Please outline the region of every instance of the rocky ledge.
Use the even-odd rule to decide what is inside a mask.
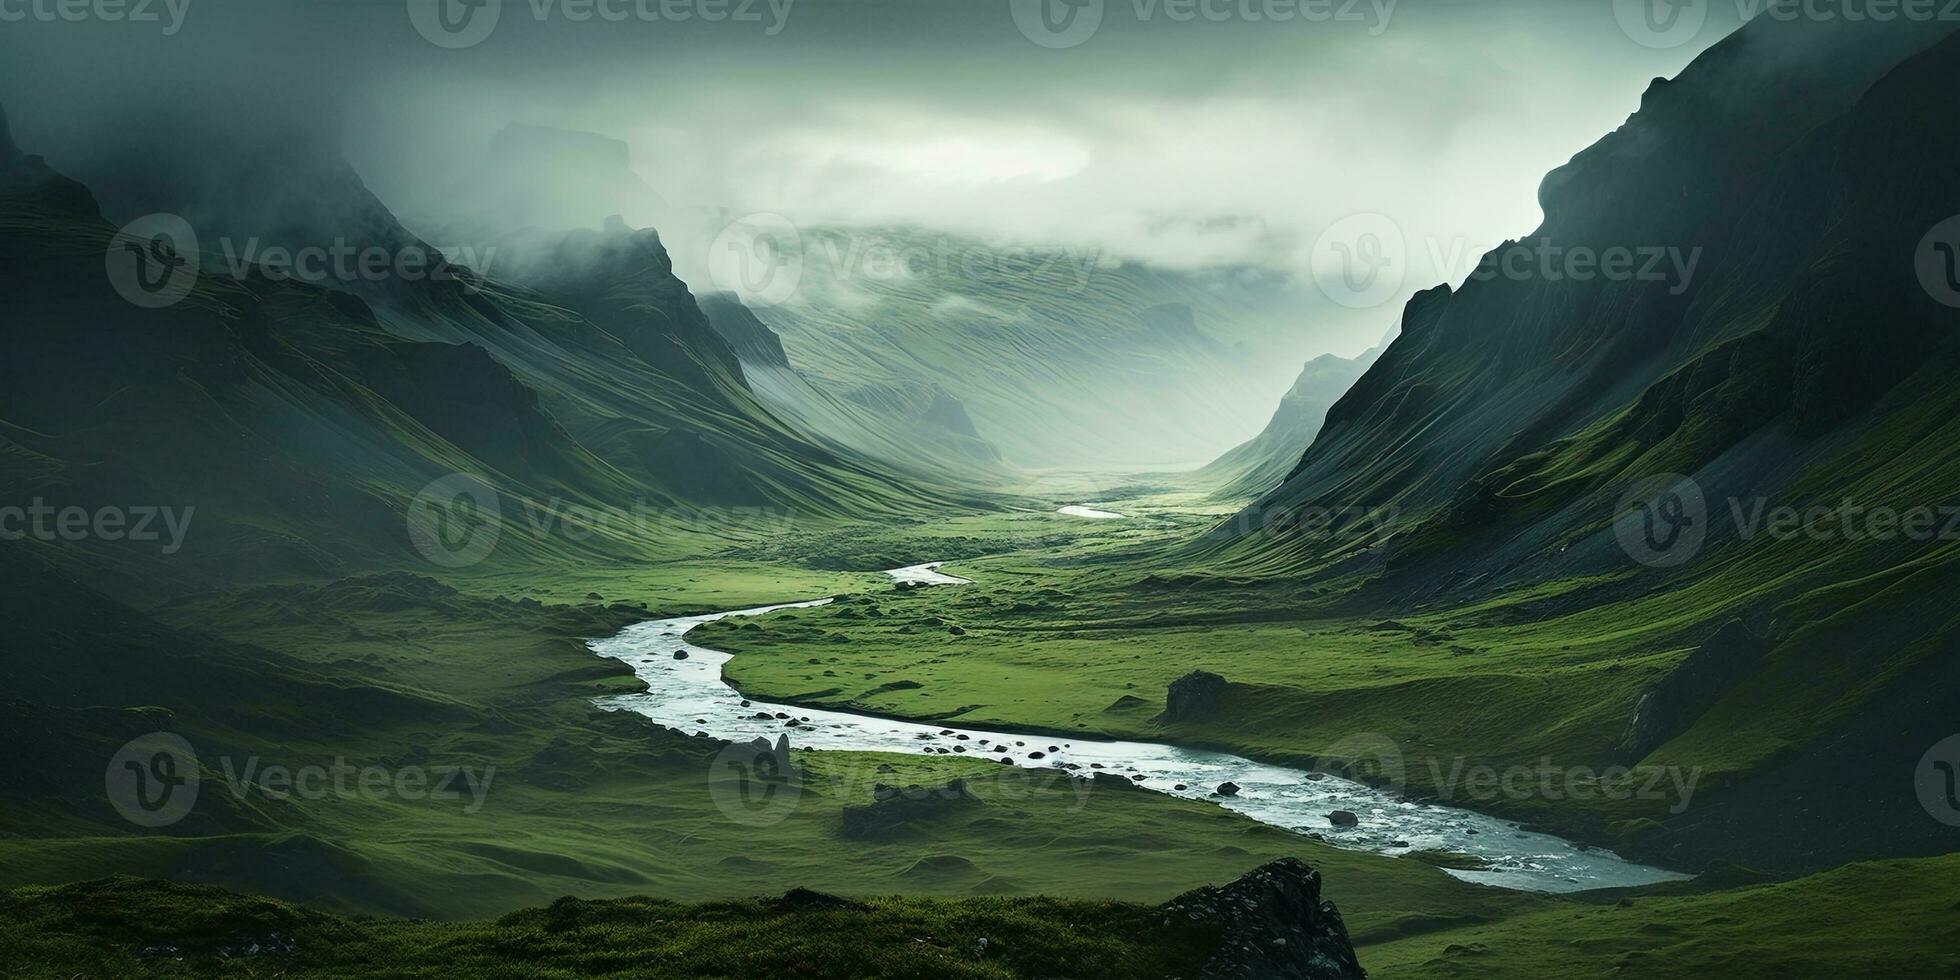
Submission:
[[[1287,858],[1269,863],[1224,886],[1202,888],[1183,894],[1162,906],[1168,925],[1175,916],[1220,927],[1224,935],[1218,947],[1203,963],[1197,976],[1208,980],[1361,980],[1365,977],[1337,907],[1321,899],[1321,874],[1298,859]]]

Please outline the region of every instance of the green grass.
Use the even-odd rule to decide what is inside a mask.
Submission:
[[[588,572],[536,605],[522,579],[464,578],[465,592],[395,573],[316,587],[276,586],[163,607],[164,622],[221,632],[224,643],[282,658],[282,671],[345,686],[357,710],[312,703],[318,695],[219,685],[202,677],[216,659],[206,650],[175,666],[189,685],[158,718],[197,747],[204,779],[197,808],[183,824],[144,834],[118,820],[102,799],[102,765],[124,736],[103,738],[50,765],[46,790],[30,811],[7,808],[9,826],[34,826],[35,835],[0,838],[0,884],[54,883],[118,873],[208,881],[342,911],[449,918],[485,918],[559,897],[651,894],[674,900],[737,898],[802,885],[850,895],[908,894],[959,897],[1002,893],[1157,902],[1200,883],[1224,881],[1277,856],[1300,855],[1349,882],[1330,892],[1356,906],[1355,928],[1389,934],[1424,920],[1499,916],[1531,900],[1463,884],[1425,865],[1336,850],[1204,804],[1036,779],[986,763],[848,753],[797,753],[809,777],[782,820],[757,826],[722,808],[725,775],[712,764],[721,743],[659,730],[630,714],[597,711],[591,699],[640,687],[621,663],[596,657],[579,641],[650,616],[809,598],[841,586],[891,590],[884,577],[705,559],[663,567],[657,579]],[[496,767],[480,809],[466,813],[466,800],[406,800],[392,795],[285,801],[227,779],[255,761],[261,766],[330,766],[340,759],[351,765]],[[870,802],[875,782],[942,783],[953,776],[972,777],[983,804],[888,841],[854,841],[843,836],[843,807]],[[245,703],[234,719],[199,703],[206,695]],[[600,592],[609,604],[573,597],[581,588]],[[54,712],[49,724],[80,724]]]
[[[25,889],[0,897],[0,972],[13,977],[70,977],[78,969],[109,975],[175,976],[586,977],[942,977],[978,980],[1024,976],[1114,978],[1187,975],[1217,941],[1212,929],[1164,920],[1141,906],[1037,898],[936,901],[885,899],[865,903],[800,905],[762,900],[692,905],[642,898],[595,902],[568,898],[489,922],[465,925],[347,920],[263,899],[243,898],[214,889],[112,878],[51,889]],[[241,956],[253,943],[294,947],[290,952]]]
[[[319,911],[203,886],[116,878],[0,892],[0,973],[16,978],[94,975],[207,976],[569,977],[592,976],[1111,977],[1187,977],[1219,937],[1206,928],[1163,918],[1142,905],[1049,898],[978,897],[951,900],[889,897],[837,903],[810,896],[688,904],[643,897],[597,901],[565,898],[488,921],[457,923],[339,918]],[[1551,900],[1499,921],[1442,923],[1413,935],[1357,943],[1362,964],[1379,980],[1504,976],[1513,980],[1578,980],[1582,978],[1731,978],[1836,977],[1939,978],[1960,971],[1960,857],[1855,864],[1795,881],[1701,893],[1674,891],[1614,900]],[[253,942],[285,951],[240,956]]]
[[[1766,980],[1794,977],[1948,978],[1960,972],[1960,855],[1926,859],[1862,863],[1788,882],[1685,896],[1644,896],[1589,908],[1565,907],[1524,914],[1498,923],[1445,930],[1377,945],[1364,950],[1363,962],[1376,980],[1482,977],[1614,978]]]

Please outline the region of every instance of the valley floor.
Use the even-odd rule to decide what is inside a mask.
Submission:
[[[153,946],[210,951],[238,936],[278,931],[297,946],[278,961],[284,975],[331,975],[381,966],[386,975],[737,974],[800,963],[807,975],[1042,975],[1029,949],[1106,965],[1110,976],[1157,975],[1193,951],[1134,929],[1137,908],[1289,855],[1320,868],[1373,976],[1790,976],[1792,963],[1828,964],[1845,975],[1952,976],[1957,870],[1951,858],[1869,863],[1782,883],[1737,870],[1633,893],[1550,897],[1468,885],[1425,863],[1347,850],[1191,800],[1032,779],[977,760],[863,753],[795,753],[807,776],[794,807],[763,823],[730,809],[718,744],[593,707],[593,699],[637,688],[631,673],[582,644],[637,620],[832,595],[878,595],[879,618],[854,615],[854,603],[705,627],[691,640],[736,653],[727,675],[754,696],[912,717],[1207,745],[1312,766],[1358,732],[1379,733],[1403,748],[1392,766],[1350,773],[1434,796],[1459,761],[1502,767],[1595,756],[1670,651],[1629,655],[1610,633],[1540,625],[1511,628],[1475,609],[1358,618],[1283,584],[1161,570],[1145,559],[1223,514],[1186,494],[1094,501],[1121,521],[1032,512],[746,538],[667,563],[541,574],[501,565],[439,582],[407,570],[318,585],[277,585],[159,607],[156,617],[292,663],[333,690],[360,683],[359,705],[290,715],[282,692],[208,691],[229,706],[173,723],[198,748],[206,793],[190,819],[155,833],[134,832],[101,805],[101,762],[116,746],[46,762],[52,795],[0,801],[0,815],[37,835],[0,837],[0,974],[195,971],[210,961],[142,953]],[[242,766],[342,761],[496,769],[476,804],[368,793],[307,800],[237,776]],[[1681,798],[1573,801],[1532,793],[1451,798],[1609,845]],[[848,825],[879,783],[936,786],[967,779],[973,804],[869,836]],[[1161,720],[1168,685],[1196,668],[1226,677],[1232,701],[1185,720]],[[743,899],[797,886],[870,900],[869,911],[787,911]],[[973,585],[909,591],[864,571],[935,559]],[[303,908],[134,881],[42,888],[114,874],[198,882],[299,903]],[[1018,952],[992,962],[963,953],[979,933]],[[86,727],[59,711],[10,724]],[[862,945],[823,939],[836,930],[874,937]],[[129,717],[131,735],[157,727],[156,717]]]

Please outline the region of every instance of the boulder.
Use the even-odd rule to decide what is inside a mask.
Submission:
[[[1195,670],[1172,682],[1168,689],[1164,712],[1158,717],[1161,722],[1174,723],[1205,721],[1216,717],[1221,710],[1230,685],[1222,676],[1200,670]]]
[[[1351,811],[1343,810],[1334,810],[1327,815],[1331,826],[1349,828],[1358,826],[1359,821],[1357,815]]]
[[[1218,785],[1214,792],[1215,795],[1231,797],[1235,796],[1239,793],[1241,788],[1237,784],[1227,781]]]

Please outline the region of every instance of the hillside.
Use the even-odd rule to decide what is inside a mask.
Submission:
[[[736,353],[709,324],[652,232],[582,232],[493,256],[500,280],[454,265],[405,230],[343,163],[299,147],[277,155],[228,157],[234,169],[111,180],[118,208],[171,207],[205,247],[181,299],[152,309],[126,302],[102,273],[102,256],[117,232],[88,189],[28,157],[0,173],[0,258],[14,283],[8,341],[19,354],[0,369],[9,453],[32,464],[7,468],[6,489],[22,498],[165,501],[202,508],[199,543],[178,562],[182,571],[236,577],[331,574],[416,560],[404,520],[410,500],[439,477],[465,473],[503,499],[501,560],[535,564],[549,556],[646,555],[661,543],[631,525],[692,508],[739,508],[808,520],[908,512],[956,497],[908,481],[841,447],[818,445],[767,410],[743,382]],[[329,265],[323,274],[263,260],[275,246],[290,255],[345,247],[422,256],[445,275],[366,277]],[[523,516],[569,511],[590,529],[574,535],[522,528]]]
[[[1809,870],[1863,855],[1934,852],[1946,841],[1903,780],[1960,699],[1950,602],[1960,545],[1928,524],[1867,526],[1860,514],[1939,512],[1960,480],[1953,464],[1957,345],[1952,316],[1914,266],[1930,230],[1960,210],[1955,131],[1923,122],[1941,115],[1936,94],[1960,81],[1960,43],[1943,29],[1760,21],[1721,41],[1674,80],[1656,80],[1628,123],[1543,181],[1544,226],[1492,256],[1531,270],[1548,249],[1668,247],[1700,255],[1692,276],[1589,278],[1501,275],[1422,293],[1407,307],[1400,337],[1329,413],[1323,431],[1282,486],[1208,536],[1201,561],[1216,572],[1302,579],[1337,609],[1417,608],[1459,630],[1502,624],[1516,650],[1563,650],[1610,639],[1605,654],[1661,657],[1675,669],[1590,757],[1703,769],[1717,786],[1700,805],[1641,835],[1648,855],[1691,861],[1719,856],[1761,866]],[[1618,690],[1608,661],[1566,677],[1575,692]],[[1353,512],[1391,516],[1326,528],[1299,515]],[[1797,534],[1750,517],[1785,508],[1801,515]],[[1654,514],[1693,532],[1686,538],[1654,533]],[[1803,793],[1822,779],[1830,794]]]

